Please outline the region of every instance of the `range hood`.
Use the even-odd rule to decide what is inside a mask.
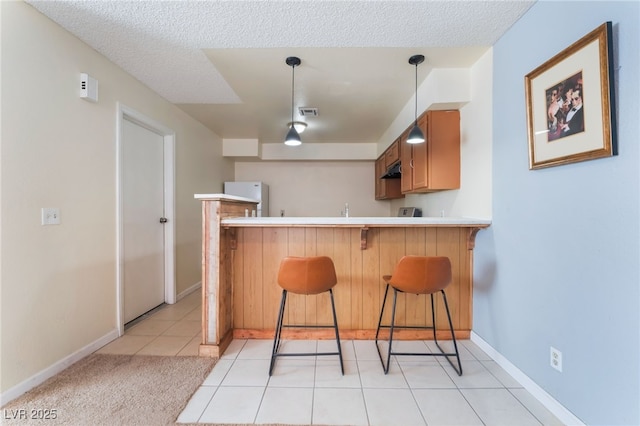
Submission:
[[[398,162],[391,166],[390,166],[381,178],[382,179],[394,179],[401,178],[401,164],[402,163]]]

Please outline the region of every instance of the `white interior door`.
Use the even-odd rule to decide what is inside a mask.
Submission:
[[[123,257],[123,296],[124,324],[165,302],[165,270],[164,225],[161,221],[164,216],[164,162],[163,137],[125,118],[122,123],[122,223],[123,239],[122,243]]]

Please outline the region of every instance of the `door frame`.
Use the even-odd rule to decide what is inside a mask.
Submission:
[[[174,200],[175,184],[175,131],[129,107],[117,102],[116,145],[116,223],[117,231],[116,254],[116,296],[118,333],[121,337],[124,333],[124,257],[123,248],[124,238],[123,215],[123,123],[125,119],[143,127],[163,137],[164,168],[164,215],[168,220],[164,225],[164,287],[165,303],[172,304],[176,302],[175,270],[175,204]]]

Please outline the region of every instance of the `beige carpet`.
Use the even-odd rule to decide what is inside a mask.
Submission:
[[[160,425],[173,424],[193,394],[202,383],[215,364],[215,359],[200,357],[169,357],[93,354],[76,363],[32,390],[2,407],[0,423],[10,425]],[[46,410],[55,410],[55,419],[39,419],[30,417],[47,414]],[[21,418],[23,412],[27,419],[11,419],[14,415]]]

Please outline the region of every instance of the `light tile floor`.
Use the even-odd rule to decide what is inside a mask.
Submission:
[[[178,423],[210,423],[364,425],[561,425],[560,421],[470,340],[460,341],[460,348],[464,372],[463,376],[458,376],[444,358],[393,357],[389,375],[384,375],[373,341],[343,341],[344,377],[340,373],[337,357],[287,357],[278,359],[272,377],[268,375],[272,340],[234,340],[178,418]],[[283,341],[283,350],[293,352],[334,350],[333,340],[305,341]],[[433,341],[408,342],[399,340],[396,350],[411,351],[433,349]]]
[[[125,328],[125,334],[97,351],[97,353],[111,354],[177,356],[197,356],[199,345],[201,341],[201,311],[201,291],[195,291],[180,300],[176,304],[164,306],[129,328]]]
[[[209,423],[363,425],[556,425],[563,424],[526,390],[471,341],[459,341],[464,373],[460,378],[443,358],[393,357],[388,375],[384,375],[373,341],[342,341],[345,375],[341,376],[337,357],[285,357],[277,360],[273,375],[269,378],[268,371],[272,340],[234,340],[178,418],[178,423]],[[165,306],[126,330],[126,334],[100,349],[97,353],[185,356],[197,356],[201,335],[201,293],[194,292],[172,305]],[[283,341],[283,350],[291,352],[332,351],[336,348],[333,340],[309,341]],[[433,341],[408,342],[398,341],[404,351],[433,349]]]

